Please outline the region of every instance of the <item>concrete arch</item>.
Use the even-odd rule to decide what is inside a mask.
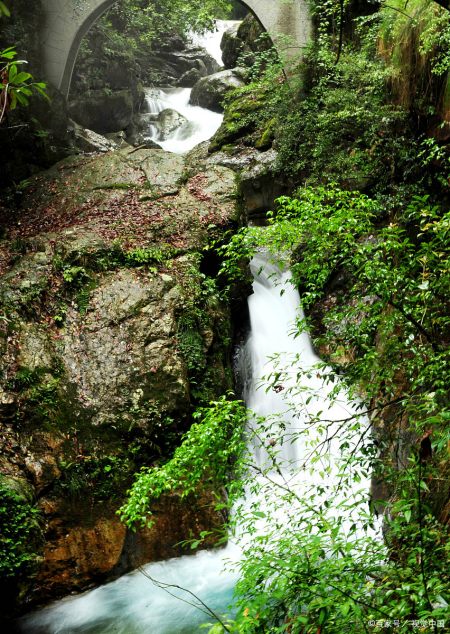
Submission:
[[[104,12],[113,5],[116,0],[41,0],[43,8],[42,55],[45,79],[67,96],[77,55],[83,37]],[[309,41],[311,30],[311,23],[306,0],[245,0],[244,5],[248,7],[258,19],[274,41],[275,45],[289,57],[297,56]]]

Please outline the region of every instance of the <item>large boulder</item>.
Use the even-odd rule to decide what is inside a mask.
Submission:
[[[240,23],[235,23],[228,29],[224,33],[222,37],[221,44],[222,58],[225,69],[232,69],[237,65],[238,59],[244,47],[244,43],[239,37],[238,33],[239,31]]]
[[[255,54],[269,49],[272,43],[261,25],[252,14],[248,14],[243,21],[232,26],[224,34],[221,43],[222,56],[223,64],[226,69],[233,69],[238,63],[248,66],[253,63]]]
[[[194,68],[185,72],[180,78],[177,82],[177,86],[182,87],[192,87],[204,76],[200,70],[196,68]]]
[[[192,105],[200,106],[218,112],[223,112],[224,109],[222,103],[225,96],[231,91],[244,85],[243,75],[238,69],[222,71],[201,79],[194,87],[191,94],[190,101]]]
[[[69,102],[69,112],[72,119],[82,126],[101,134],[120,131],[126,129],[132,122],[135,106],[133,95],[130,90],[122,90],[109,93],[101,90],[99,91],[91,91],[88,95],[77,97]]]
[[[119,144],[112,139],[109,139],[91,130],[84,128],[75,122],[70,120],[69,129],[75,149],[85,153],[98,152],[107,152],[118,148]]]
[[[221,68],[213,57],[202,47],[190,47],[183,50],[154,50],[140,53],[141,57],[140,61],[143,71],[143,76],[147,84],[166,85],[186,85],[179,83],[181,77],[194,71],[203,77],[216,72]]]
[[[158,140],[166,140],[177,130],[183,126],[188,124],[188,119],[173,109],[164,109],[158,116],[156,122],[159,132]]]
[[[205,285],[202,261],[205,245],[235,223],[236,186],[234,172],[224,167],[206,164],[188,173],[184,157],[159,150],[129,149],[72,157],[34,178],[23,195],[23,205],[13,218],[5,218],[4,239],[0,239],[0,376],[0,470],[7,478],[28,483],[41,515],[44,545],[36,544],[34,577],[18,574],[10,594],[42,602],[111,578],[147,561],[180,554],[179,542],[200,530],[208,530],[222,522],[213,509],[210,491],[182,503],[176,496],[160,501],[157,526],[132,538],[114,512],[122,505],[136,471],[170,456],[190,422],[193,407],[200,402],[205,403],[230,389],[229,314],[210,284]],[[4,609],[11,611],[14,596]]]

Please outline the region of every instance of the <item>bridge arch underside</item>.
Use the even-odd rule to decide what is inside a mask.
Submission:
[[[74,9],[73,0],[43,0],[44,10],[46,14],[44,34],[42,39],[44,68],[47,80],[61,91],[64,95],[68,96],[74,67],[82,39],[97,20],[114,4],[117,0],[82,0],[78,9]],[[310,35],[310,23],[306,0],[247,0],[242,3],[258,20],[280,50],[284,49],[288,57],[298,54],[307,45]]]

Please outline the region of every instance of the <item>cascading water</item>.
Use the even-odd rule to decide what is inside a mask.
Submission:
[[[222,65],[222,56],[221,43],[223,35],[227,30],[241,23],[240,21],[226,20],[216,20],[215,25],[215,30],[206,33],[201,35],[193,34],[191,37],[194,45],[200,46],[206,49],[209,54],[216,60],[218,64]]]
[[[176,153],[186,153],[198,144],[211,138],[221,125],[223,118],[222,114],[197,106],[189,104],[192,88],[147,88],[146,93],[147,114],[145,116],[147,127],[143,134],[145,139],[158,143],[164,150]],[[193,44],[204,48],[218,63],[222,65],[222,54],[220,45],[224,32],[238,22],[235,21],[217,20],[215,30],[201,35],[192,35]],[[183,116],[187,120],[165,137],[158,126],[157,116],[166,109],[170,109]]]
[[[258,415],[282,421],[283,434],[276,433],[271,426],[257,434],[259,441],[252,444],[255,479],[264,479],[263,472],[270,473],[271,486],[264,486],[259,495],[249,490],[240,506],[249,513],[256,508],[260,510],[278,508],[277,521],[285,524],[291,520],[293,511],[278,500],[277,478],[287,482],[299,492],[315,484],[317,476],[304,466],[309,449],[296,435],[300,426],[307,425],[320,410],[321,417],[333,421],[355,414],[355,407],[342,396],[339,403],[329,401],[329,390],[317,366],[319,360],[314,353],[307,332],[295,337],[290,332],[302,317],[299,296],[291,282],[289,271],[283,272],[264,255],[258,255],[252,260],[253,292],[249,299],[251,330],[249,337],[239,356],[238,369],[243,384],[246,403]],[[230,571],[230,565],[240,560],[242,542],[251,539],[247,535],[230,542],[226,548],[151,564],[145,567],[146,575],[158,581],[158,588],[138,571],[77,597],[70,597],[21,620],[21,631],[25,634],[189,634],[199,631],[199,624],[213,620],[199,609],[185,603],[197,603],[193,596],[174,587],[186,588],[217,613],[224,613],[231,602],[237,573]],[[333,457],[338,454],[338,434],[329,444],[328,463],[333,465]],[[269,388],[261,387],[262,377],[272,373],[278,378]],[[256,520],[256,534],[266,529],[265,520]],[[332,437],[340,430],[337,422],[326,428]],[[297,391],[297,376],[300,372],[305,390]],[[368,490],[368,482],[358,482],[357,489]],[[275,451],[278,468],[270,470]],[[165,583],[170,594],[161,588]],[[333,468],[329,477],[333,479]]]
[[[192,106],[189,102],[192,89],[188,88],[146,89],[147,110],[149,115],[158,115],[168,108],[185,117],[186,121],[169,134],[166,139],[161,139],[161,134],[156,119],[148,121],[148,128],[144,133],[144,137],[158,143],[164,150],[176,153],[186,153],[200,143],[212,137],[222,123],[223,115],[198,106]]]

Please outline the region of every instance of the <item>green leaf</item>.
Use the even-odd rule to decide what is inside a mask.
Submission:
[[[347,616],[347,615],[349,612],[351,605],[351,604],[347,602],[348,603],[343,603],[340,607],[343,616]]]
[[[9,66],[9,71],[8,76],[10,84],[11,83],[13,82],[18,73],[17,65],[14,63]]]
[[[10,17],[10,12],[8,8],[3,1],[0,0],[0,13],[3,13],[5,16]]]
[[[1,58],[8,59],[13,59],[15,58],[17,54],[15,50],[7,49],[4,50],[0,55]]]
[[[16,84],[21,84],[27,81],[33,77],[30,73],[23,71],[15,75],[14,82]]]

